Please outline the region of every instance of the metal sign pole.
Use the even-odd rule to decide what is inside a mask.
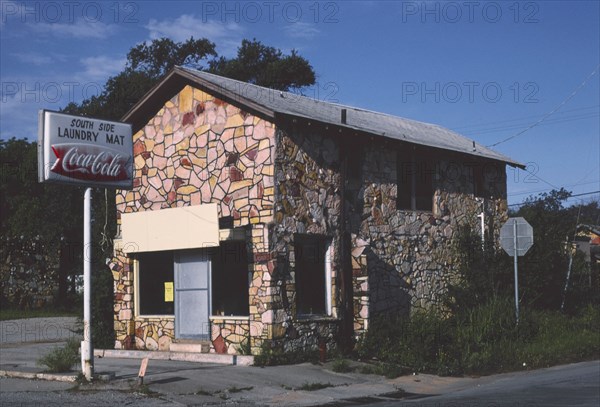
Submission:
[[[518,286],[518,253],[517,246],[518,248],[517,241],[517,223],[515,220],[513,223],[513,230],[514,236],[513,234],[514,244],[514,269],[515,291],[515,302],[516,322],[518,325],[519,321],[519,309]]]
[[[88,381],[92,380],[94,360],[91,326],[91,266],[92,262],[91,229],[91,188],[86,188],[84,196],[84,225],[83,248],[84,276],[84,337],[81,346],[82,372]]]

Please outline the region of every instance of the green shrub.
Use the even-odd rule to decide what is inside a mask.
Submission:
[[[332,370],[335,372],[340,373],[346,373],[350,372],[354,370],[350,364],[346,359],[337,359],[333,362],[332,366]]]
[[[56,373],[69,372],[75,364],[80,362],[79,352],[80,342],[77,340],[72,338],[67,341],[64,347],[56,348],[49,353],[38,360],[38,365],[47,367],[46,371],[52,373]]]
[[[254,357],[254,366],[262,367],[263,366],[286,365],[308,362],[316,364],[319,360],[319,354],[317,350],[302,350],[285,352],[281,349],[277,347],[273,347],[270,342],[265,341],[262,345],[260,354]]]

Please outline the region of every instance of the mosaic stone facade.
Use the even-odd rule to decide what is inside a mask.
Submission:
[[[451,243],[460,225],[467,224],[477,229],[477,215],[484,207],[487,219],[486,227],[496,232],[507,216],[505,166],[444,151],[435,162],[433,211],[398,210],[398,152],[407,145],[303,121],[280,120],[276,124],[192,87],[187,86],[165,104],[134,137],[135,177],[133,190],[117,192],[117,214],[209,203],[217,203],[220,217],[233,216],[234,228],[244,228],[249,256],[249,317],[232,319],[213,317],[211,324],[211,352],[236,353],[248,347],[256,355],[265,341],[284,350],[338,346],[342,312],[341,277],[343,264],[341,250],[344,235],[350,236],[351,308],[354,338],[364,333],[372,315],[438,306],[453,272],[454,257]],[[118,240],[111,266],[115,283],[115,316],[116,348],[167,349],[174,340],[174,318],[145,318],[134,314],[134,263],[120,250]],[[294,234],[326,235],[330,241],[331,312],[329,316],[302,318],[297,311]],[[484,204],[474,196],[473,172],[481,165],[492,168],[484,178],[486,197]]]

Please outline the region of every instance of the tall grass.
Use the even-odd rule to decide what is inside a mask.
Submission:
[[[359,356],[364,359],[375,358],[382,362],[395,364],[415,371],[449,375],[466,373],[479,374],[543,367],[563,363],[600,358],[600,311],[591,305],[575,316],[567,316],[558,312],[523,310],[519,324],[515,321],[514,306],[510,298],[493,298],[485,304],[474,307],[448,318],[429,312],[416,313],[410,318],[399,316],[390,316],[375,321],[360,342],[358,348]]]

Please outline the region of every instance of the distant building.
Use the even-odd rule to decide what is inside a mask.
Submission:
[[[330,348],[364,333],[372,316],[438,305],[454,263],[450,245],[459,225],[468,224],[479,229],[478,213],[485,212],[486,228],[496,232],[507,218],[505,164],[523,167],[516,162],[442,127],[277,91],[177,66],[123,118],[134,126],[135,187],[129,191],[117,191],[116,202],[120,234],[115,241],[115,254],[110,266],[114,275],[116,348],[167,350],[197,345],[196,350],[235,353],[247,348],[256,355],[264,341],[286,350],[326,346]]]

